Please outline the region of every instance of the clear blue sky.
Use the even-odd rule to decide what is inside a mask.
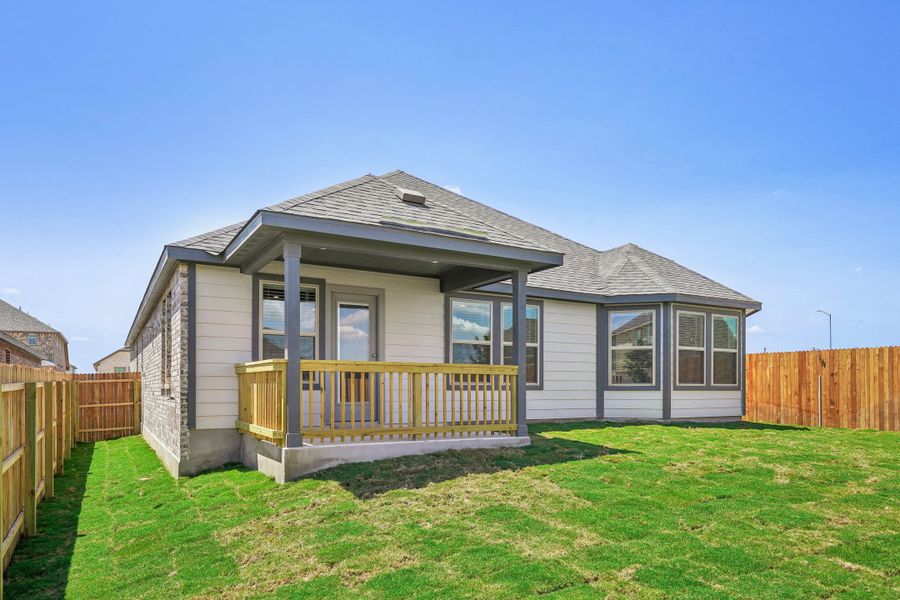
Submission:
[[[1,92],[0,97],[0,196],[3,243],[0,295],[56,326],[69,336],[72,359],[82,370],[122,343],[163,244],[246,218],[256,208],[351,177],[401,168],[600,249],[633,241],[763,301],[764,311],[750,319],[749,350],[785,350],[827,346],[827,324],[816,308],[833,311],[835,346],[900,344],[900,3],[593,2],[584,4],[419,2],[397,4],[266,2],[160,2],[144,3],[7,3],[0,21]]]

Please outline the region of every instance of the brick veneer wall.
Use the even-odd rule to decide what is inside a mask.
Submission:
[[[37,343],[33,347],[37,351],[59,367],[64,370],[68,369],[69,365],[68,360],[67,345],[59,333],[47,332],[22,332],[14,331],[5,333],[27,345],[29,336],[34,334],[37,338]]]
[[[151,435],[180,461],[186,455],[188,438],[187,418],[188,388],[188,270],[186,265],[179,263],[170,282],[136,340],[131,352],[131,368],[142,373],[143,430]],[[171,332],[171,347],[166,349],[163,338],[164,332],[163,317],[167,318]],[[163,368],[164,354],[170,357],[171,371],[166,385]],[[168,304],[166,316],[163,311],[164,304]]]
[[[19,348],[0,339],[0,364],[8,364],[33,367],[41,367],[41,360],[25,352]]]

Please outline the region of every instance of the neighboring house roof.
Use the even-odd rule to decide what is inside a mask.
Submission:
[[[18,308],[0,299],[0,331],[15,332],[54,333],[60,334],[60,332]]]
[[[17,348],[23,352],[35,358],[40,361],[46,360],[46,357],[40,352],[17,339],[1,331],[0,332],[0,341]]]
[[[666,258],[633,244],[628,244],[604,251],[596,250],[399,170],[381,176],[367,175],[270,206],[266,210],[314,217],[381,225],[392,216],[433,226],[454,229],[479,229],[493,243],[523,247],[532,247],[564,253],[564,265],[529,275],[528,287],[606,296],[662,295],[703,297],[759,305],[756,300]],[[198,249],[217,254],[223,251],[246,223],[242,222],[177,242],[170,246]],[[428,210],[399,201],[395,192],[397,187],[420,190],[428,199]]]
[[[130,354],[130,349],[127,347],[122,347],[110,353],[99,359],[93,363],[95,370],[97,369],[97,365],[103,361],[108,359],[119,353],[124,352],[129,352]]]

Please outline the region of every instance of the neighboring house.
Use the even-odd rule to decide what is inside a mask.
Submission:
[[[55,368],[65,371],[71,370],[68,353],[68,343],[63,334],[40,320],[0,299],[0,330],[15,338],[40,354]]]
[[[0,364],[34,367],[41,367],[44,357],[35,349],[23,343],[14,337],[0,331]]]
[[[129,348],[123,347],[113,352],[93,363],[94,370],[98,373],[122,373],[130,371],[131,353]]]
[[[524,420],[740,418],[744,411],[745,318],[761,309],[760,302],[631,243],[601,252],[400,171],[378,176],[368,175],[256,211],[249,220],[165,246],[128,335],[132,368],[143,373],[143,433],[173,474],[186,474],[237,459],[285,479],[331,463],[453,447],[451,440],[439,448],[421,440],[385,450],[377,443],[340,453],[337,444],[318,448],[317,427],[335,415],[336,408],[306,406],[306,397],[338,389],[338,404],[346,388],[374,398],[372,416],[341,409],[341,423],[384,427],[374,409],[384,394],[386,376],[371,375],[382,360],[403,363],[444,363],[428,370],[452,372],[451,364],[518,364],[518,385],[501,388],[501,394],[514,389],[515,430],[505,434],[509,444],[528,443]],[[265,428],[247,426],[239,417],[238,363],[284,357],[287,346],[285,429],[268,435],[283,435],[283,448],[257,441]],[[333,369],[315,359],[379,361],[337,384],[329,383],[327,373],[299,373],[304,364]],[[493,383],[446,384],[451,394],[475,391],[477,420],[478,392],[493,391]],[[496,445],[498,436],[465,439],[469,448],[479,440]],[[426,391],[438,399],[438,384]],[[482,415],[480,423],[492,422],[494,415]],[[400,424],[422,418],[411,413]],[[461,415],[446,422],[458,427]]]

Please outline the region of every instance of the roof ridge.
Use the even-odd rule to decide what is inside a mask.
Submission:
[[[262,210],[270,210],[275,207],[284,205],[284,209],[294,208],[301,205],[320,198],[326,197],[332,194],[365,184],[373,179],[378,179],[378,177],[368,172],[367,174],[336,184],[298,196],[293,197],[278,203],[264,207]],[[285,204],[293,203],[289,205]]]
[[[602,253],[602,251],[571,239],[561,235],[546,228],[535,224],[473,199],[461,194],[445,188],[441,188],[447,193],[457,196],[466,200],[487,208],[495,212],[505,216],[525,225],[539,229],[555,237],[560,238],[566,241],[598,254]],[[439,187],[435,184],[402,170],[397,170],[383,175],[380,177],[386,177],[390,175],[402,174],[432,186]],[[503,229],[511,235],[515,235]],[[517,235],[520,239],[525,239]]]
[[[672,259],[637,246],[635,246],[645,253],[653,255],[678,267],[684,269],[710,283],[721,287],[749,300],[753,300],[751,297],[738,291],[694,270],[679,263]]]
[[[645,249],[641,248],[635,244],[628,243],[626,253],[627,260],[632,260],[636,267],[645,275],[655,283],[665,292],[671,292],[671,287],[659,275],[651,266],[646,263],[643,258],[636,250],[647,252]]]
[[[509,231],[497,225],[487,223],[482,220],[478,226],[486,226],[492,229],[499,231],[519,240],[531,246],[537,246],[550,251],[556,251],[542,244],[525,238],[519,235]],[[437,200],[432,197],[431,201],[449,211],[466,218],[471,218],[471,215],[465,213],[455,208]],[[396,190],[398,186],[388,181],[381,176],[375,176],[376,179]]]

